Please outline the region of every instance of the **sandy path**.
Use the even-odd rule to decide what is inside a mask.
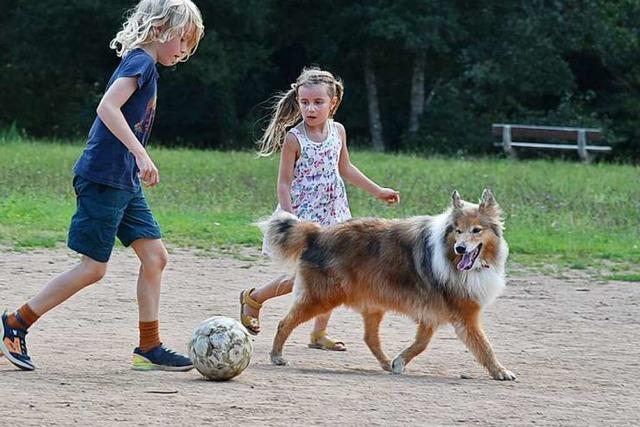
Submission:
[[[358,314],[342,309],[336,311],[331,322],[333,335],[345,341],[350,349],[345,354],[306,349],[310,324],[296,329],[284,351],[293,366],[276,368],[268,363],[268,353],[278,319],[287,311],[288,297],[271,301],[263,311],[263,333],[256,338],[252,365],[231,383],[204,382],[198,373],[135,372],[129,369],[130,353],[137,342],[135,288],[137,262],[130,251],[118,249],[105,279],[43,317],[29,335],[29,350],[39,369],[28,374],[16,370],[4,358],[0,358],[0,416],[6,420],[21,420],[26,425],[103,425],[126,424],[149,425],[255,425],[345,424],[350,425],[636,425],[640,416],[640,383],[636,370],[640,365],[640,286],[636,283],[598,282],[577,276],[562,280],[535,274],[511,275],[506,293],[486,311],[484,326],[502,363],[520,377],[516,384],[492,381],[447,327],[439,331],[427,352],[410,364],[405,375],[394,376],[380,370],[362,340],[362,326]],[[190,331],[202,320],[214,314],[238,317],[237,295],[243,287],[260,284],[280,271],[267,261],[247,261],[174,250],[165,277],[162,305],[163,341],[176,349],[185,350]],[[63,249],[22,252],[0,251],[0,306],[13,309],[37,291],[45,281],[75,263],[77,257]],[[409,320],[391,315],[383,321],[383,343],[391,356],[411,341],[415,329]]]

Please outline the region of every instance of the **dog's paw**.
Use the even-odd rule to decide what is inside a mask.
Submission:
[[[401,374],[404,372],[406,364],[404,359],[402,356],[398,355],[394,359],[391,365],[391,372],[394,374]]]
[[[492,376],[495,380],[506,381],[513,381],[517,379],[516,375],[514,374],[510,371],[504,368],[501,369],[493,373]]]
[[[288,365],[288,361],[281,356],[282,355],[271,355],[270,358],[272,364],[275,365],[280,366],[284,366]]]
[[[388,372],[392,372],[391,363],[390,361],[384,361],[386,362],[381,362],[380,365],[382,369]]]

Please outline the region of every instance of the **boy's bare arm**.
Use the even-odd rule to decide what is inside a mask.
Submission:
[[[129,126],[121,110],[121,108],[133,94],[137,88],[137,78],[133,77],[123,77],[116,80],[108,89],[97,108],[97,112],[98,116],[107,127],[129,150],[135,157],[137,165],[140,171],[140,179],[149,186],[155,186],[159,181],[159,174],[158,170],[146,151],[143,145],[137,138]]]

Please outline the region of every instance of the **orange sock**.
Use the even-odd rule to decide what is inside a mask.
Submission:
[[[37,321],[40,316],[33,312],[31,308],[26,304],[24,305],[14,312],[7,317],[7,323],[10,327],[18,329],[28,329],[31,325]]]
[[[139,345],[140,349],[144,352],[148,351],[160,345],[161,343],[159,333],[159,322],[157,319],[156,321],[146,322],[139,322],[140,340]]]

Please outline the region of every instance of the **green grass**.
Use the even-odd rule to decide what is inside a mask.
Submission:
[[[631,273],[627,274],[613,274],[607,277],[610,280],[623,281],[627,281],[640,282],[640,273]]]
[[[476,201],[485,185],[492,188],[505,213],[506,236],[515,260],[530,265],[552,262],[582,269],[595,265],[618,263],[634,266],[640,256],[640,168],[630,165],[597,164],[591,165],[558,161],[513,161],[502,159],[421,158],[408,155],[389,155],[366,152],[352,152],[352,160],[362,171],[382,185],[393,187],[401,191],[402,201],[398,207],[387,207],[355,187],[348,187],[350,203],[354,216],[404,217],[413,215],[439,213],[448,205],[451,192],[456,189],[468,200]],[[258,159],[250,152],[224,152],[151,148],[151,154],[160,171],[162,181],[158,187],[145,190],[152,208],[162,227],[168,245],[202,248],[260,245],[261,235],[250,223],[261,217],[270,214],[275,206],[275,189],[278,159]],[[42,142],[0,137],[0,244],[16,247],[49,247],[64,242],[69,221],[76,207],[71,185],[72,167],[83,147],[82,143]]]

